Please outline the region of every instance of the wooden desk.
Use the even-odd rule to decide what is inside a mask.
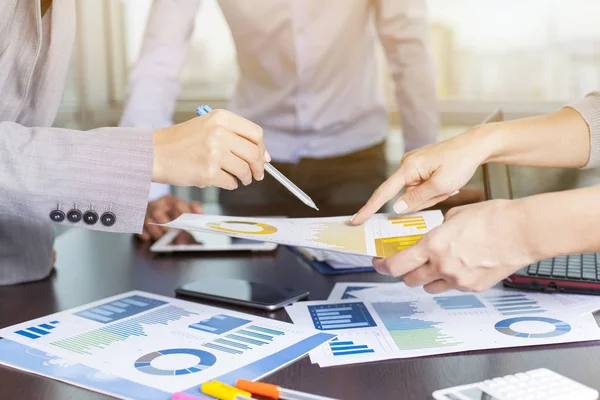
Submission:
[[[49,279],[36,283],[0,288],[0,328],[135,289],[143,290],[168,296],[174,296],[174,289],[182,284],[207,276],[220,276],[255,280],[274,284],[303,287],[311,290],[310,300],[326,299],[335,282],[350,281],[392,281],[386,277],[371,273],[324,277],[300,261],[284,247],[271,254],[221,254],[154,256],[129,235],[101,233],[79,229],[69,231],[57,240],[57,273]],[[308,391],[343,399],[427,399],[434,390],[540,367],[546,367],[600,390],[600,342],[463,353],[320,369],[305,358],[269,376],[265,380],[290,388]],[[105,396],[51,380],[0,366],[0,398],[26,400],[105,399]],[[281,320],[290,321],[284,311],[261,315]]]

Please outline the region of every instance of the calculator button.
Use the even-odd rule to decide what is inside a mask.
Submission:
[[[526,374],[531,377],[537,377],[541,376],[548,375],[545,369],[536,369],[528,372]]]

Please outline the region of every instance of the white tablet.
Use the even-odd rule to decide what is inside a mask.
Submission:
[[[193,232],[171,229],[150,247],[150,251],[162,253],[169,252],[184,252],[207,251],[274,251],[278,244],[234,238],[226,236],[194,231]]]

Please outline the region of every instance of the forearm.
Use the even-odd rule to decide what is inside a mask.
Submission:
[[[589,187],[575,190],[543,194],[512,201],[513,205],[515,221],[522,233],[522,240],[526,241],[528,247],[537,260],[567,254],[600,251],[600,208],[597,204],[600,200],[600,187]]]
[[[570,168],[580,168],[586,165],[590,156],[590,130],[586,122],[578,112],[570,108],[564,108],[554,113],[511,121],[482,125],[471,130],[468,135],[482,147],[482,163],[491,162],[522,166]]]
[[[194,20],[200,6],[201,0],[154,0],[148,18],[139,58],[129,74],[128,89],[128,94],[120,124],[122,126],[156,128],[163,128],[171,125],[177,98],[180,88],[180,79],[184,63],[189,51],[194,25]]]

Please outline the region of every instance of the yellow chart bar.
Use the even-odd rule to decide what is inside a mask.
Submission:
[[[426,229],[427,227],[425,220],[422,216],[404,216],[400,217],[389,217],[388,219],[392,225],[401,225],[405,227],[414,227],[418,229]]]
[[[384,238],[375,239],[376,253],[378,257],[387,257],[391,256],[399,251],[403,250],[410,247],[418,242],[424,235],[411,235],[411,236]]]
[[[392,222],[393,225],[397,225],[399,224],[403,225],[407,227],[414,226],[425,226],[426,228],[426,224],[422,221],[418,221],[412,222]]]

